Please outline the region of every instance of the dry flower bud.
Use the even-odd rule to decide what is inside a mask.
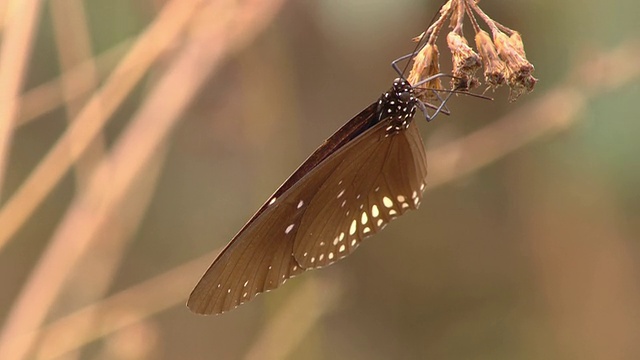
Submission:
[[[423,31],[421,34],[413,38],[412,39],[413,42],[417,42],[421,41],[424,36],[426,32]]]
[[[513,40],[503,33],[497,33],[494,37],[494,41],[500,57],[506,64],[508,76],[507,81],[512,90],[510,98],[510,101],[514,101],[518,97],[524,93],[532,91],[537,81],[532,75],[534,68],[532,64],[528,62],[524,55],[524,51],[520,37],[518,36]],[[516,46],[513,45],[515,41]]]
[[[494,39],[499,55],[505,63],[508,69],[511,73],[524,75],[533,72],[533,67],[520,53],[520,51],[513,46],[509,37],[503,33],[497,33]]]
[[[533,91],[534,87],[538,80],[529,74],[528,76],[520,78],[512,85],[510,84],[511,89],[509,97],[510,102],[516,101],[520,96],[526,93]]]
[[[512,35],[508,38],[511,44],[517,53],[524,58],[526,58],[522,37],[521,36],[518,32],[514,31]]]
[[[475,73],[481,66],[481,61],[480,57],[468,44],[465,38],[453,31],[447,35],[447,40],[448,46],[452,53],[453,70],[452,74],[457,78],[453,80],[454,89],[468,90],[478,85],[480,81],[475,77]]]
[[[416,85],[421,81],[429,77],[439,73],[439,52],[436,45],[427,44],[413,59],[414,63],[407,79],[410,84]],[[442,87],[440,78],[437,78],[420,85],[420,88],[439,90],[443,88]],[[433,92],[429,91],[418,97],[424,101],[434,100]]]
[[[486,82],[488,83],[490,87],[497,87],[505,83],[506,69],[504,62],[500,58],[489,34],[482,30],[475,35],[475,40],[477,48],[482,58],[482,61],[484,65],[484,74]]]

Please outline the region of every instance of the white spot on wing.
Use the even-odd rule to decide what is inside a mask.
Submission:
[[[289,234],[292,230],[294,228],[295,224],[290,224],[285,230],[285,234]]]
[[[372,207],[371,211],[372,215],[374,218],[378,217],[379,213],[379,209],[378,209],[377,205],[373,204],[375,205],[372,205]]]
[[[298,210],[299,209],[304,205],[304,201],[302,200],[300,200],[297,206]]]
[[[357,227],[357,221],[354,219],[351,224],[349,231],[350,236],[351,235],[355,234]]]
[[[386,197],[383,197],[383,203],[387,208],[391,208],[393,205],[393,204],[392,200],[388,197],[384,196]]]
[[[368,217],[366,212],[362,212],[361,219],[362,226],[363,224],[364,226],[367,222],[368,221]]]
[[[269,201],[268,205],[272,205],[277,199],[278,198],[274,197]]]

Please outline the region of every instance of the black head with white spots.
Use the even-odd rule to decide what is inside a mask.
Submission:
[[[390,135],[408,128],[415,114],[418,101],[414,94],[414,90],[410,83],[403,79],[397,78],[390,89],[380,97],[378,104],[380,119],[388,122],[387,129],[387,134]]]

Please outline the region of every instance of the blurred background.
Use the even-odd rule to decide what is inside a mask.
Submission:
[[[639,117],[640,3],[633,1],[483,1],[479,4],[492,18],[522,33],[526,50],[540,80],[534,92],[509,104],[507,88],[489,94],[495,101],[459,96],[448,103],[452,113],[428,124],[416,116],[429,153],[430,181],[421,208],[398,219],[348,258],[326,269],[302,274],[280,289],[219,317],[194,316],[184,305],[191,289],[219,251],[278,186],[326,137],[388,89],[395,75],[389,62],[413,49],[411,38],[423,32],[441,3],[427,0],[244,0],[141,0],[137,1],[23,0],[0,2],[0,285],[0,359],[640,359],[640,210]],[[446,46],[440,41],[441,64],[451,64]]]

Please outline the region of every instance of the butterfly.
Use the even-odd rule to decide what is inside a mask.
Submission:
[[[390,221],[419,206],[426,185],[427,167],[426,152],[418,127],[412,123],[417,108],[421,108],[429,121],[444,108],[447,98],[437,107],[422,102],[417,96],[413,86],[403,78],[398,78],[382,96],[350,120],[329,138],[290,176],[245,225],[217,257],[193,290],[187,303],[188,309],[199,314],[220,314],[255,298],[260,293],[278,288],[290,278],[307,270],[328,266],[350,254],[368,237],[382,230]],[[431,116],[427,114],[425,104],[436,110]],[[439,74],[424,81],[437,77],[449,75]]]

